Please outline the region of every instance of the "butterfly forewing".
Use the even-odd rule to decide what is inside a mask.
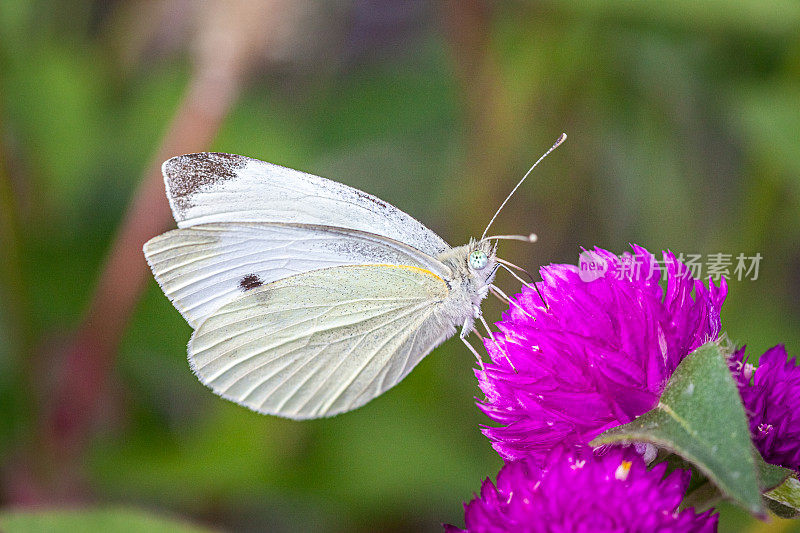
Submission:
[[[358,408],[397,383],[432,349],[452,334],[452,326],[443,322],[435,315],[439,304],[448,296],[449,290],[444,280],[426,269],[391,265],[359,265],[327,268],[296,275],[251,289],[216,312],[196,330],[189,345],[189,361],[201,381],[220,395],[259,412],[300,419],[328,416]]]
[[[388,264],[416,266],[430,270],[441,276],[445,274],[445,267],[437,261],[413,248],[396,241],[365,232],[324,226],[298,225],[266,223],[217,223],[200,225],[168,232],[149,241],[145,246],[144,251],[156,279],[166,294],[192,327],[196,327],[215,311],[247,290],[299,273],[339,265],[364,264]]]
[[[271,222],[324,225],[370,232],[405,243],[433,257],[448,249],[449,245],[437,235],[412,217],[388,203],[364,192],[327,179],[239,155],[215,153],[198,153],[175,157],[165,162],[162,168],[170,204],[179,227],[183,228],[199,224],[221,222]]]

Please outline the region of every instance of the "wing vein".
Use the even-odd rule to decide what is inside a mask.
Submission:
[[[317,329],[310,332],[299,335],[286,339],[282,339],[279,343],[257,352],[252,352],[229,366],[223,371],[218,373],[213,379],[216,380],[223,374],[254,357],[283,345],[300,340],[304,337],[310,337],[315,334],[330,330],[350,326],[363,320],[343,324],[337,324],[330,327]],[[262,338],[258,337],[237,345],[222,352],[197,370],[201,370],[222,357],[255,342],[259,342]],[[287,329],[313,321],[317,321],[331,309],[328,310],[316,316],[290,324],[269,333],[273,336],[278,333]],[[369,317],[368,321],[397,310],[399,308],[395,307]],[[263,325],[258,326],[239,332],[239,336],[261,329]],[[216,347],[229,339],[224,339],[208,348]],[[342,319],[354,315],[342,315]],[[345,304],[334,304],[335,308]],[[204,347],[204,352],[208,349]]]
[[[328,400],[323,406],[323,410],[328,410],[335,402],[372,361],[380,349],[374,350],[367,360],[351,378],[347,383],[340,387],[333,397]],[[410,311],[398,317],[393,322],[410,314],[418,310],[413,307]],[[393,335],[379,347],[382,348],[392,339],[397,335]],[[337,369],[341,365],[337,365]]]

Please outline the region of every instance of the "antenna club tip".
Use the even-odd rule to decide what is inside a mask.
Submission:
[[[556,146],[561,144],[562,143],[567,139],[567,135],[566,133],[562,133],[559,137],[556,142]]]
[[[534,243],[538,241],[538,237],[535,233],[531,233],[528,237],[529,242]]]

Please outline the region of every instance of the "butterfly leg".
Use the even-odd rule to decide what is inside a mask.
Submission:
[[[484,363],[480,355],[477,351],[463,335],[459,335],[461,340],[473,354],[476,358],[484,375],[486,374]]]
[[[473,330],[474,319],[470,317],[466,319],[463,325],[460,333],[460,337],[463,341]]]
[[[497,342],[488,324],[483,316],[481,311],[479,307],[475,306],[474,308],[476,317],[478,318],[483,325],[495,346],[499,349],[515,373],[519,373],[511,361],[507,353],[503,348],[501,344]]]
[[[471,345],[467,339],[468,335],[473,331],[480,336],[480,335],[474,327],[474,318],[470,317],[465,320],[460,333],[459,336],[461,340],[473,354],[476,358],[485,376],[485,368],[484,363],[480,355],[475,348]]]
[[[545,307],[549,310],[549,305],[540,291],[537,283],[531,274],[521,267],[507,261],[498,258],[496,262],[500,265],[516,279],[529,288],[532,288],[536,291]],[[517,269],[527,274],[531,279],[531,283],[529,283],[524,280],[509,268],[510,267]]]
[[[503,302],[516,307],[524,314],[530,318],[534,320],[536,319],[522,307],[516,301],[512,299],[503,292],[500,288],[495,285],[490,285],[490,292],[500,300]]]

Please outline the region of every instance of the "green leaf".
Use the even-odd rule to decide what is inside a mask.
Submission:
[[[715,506],[723,497],[718,488],[706,478],[700,474],[702,482],[693,487],[689,487],[685,496],[680,505],[680,509],[692,508],[697,512],[703,512]],[[692,476],[697,473],[693,469]]]
[[[726,496],[757,516],[765,517],[766,513],[759,488],[758,476],[747,419],[736,385],[729,370],[726,357],[718,345],[709,342],[688,356],[678,367],[664,390],[657,406],[630,423],[610,429],[593,440],[591,444],[595,446],[623,442],[647,442],[677,454],[696,467]]]
[[[800,481],[795,477],[790,477],[778,487],[764,494],[765,501],[770,510],[779,517],[784,518],[800,518]]]
[[[753,450],[760,487],[763,493],[776,488],[783,484],[789,478],[793,475],[793,471],[783,467],[765,462],[758,451],[753,446]]]
[[[712,483],[693,465],[674,454],[670,454],[664,459],[669,465],[668,473],[678,468],[691,470],[691,479],[684,498],[681,504],[682,509],[692,507],[700,513],[716,505],[724,497],[713,483]],[[753,446],[753,451],[761,492],[766,493],[779,486],[787,480],[793,474],[791,470],[765,462],[758,451]],[[770,499],[764,494],[764,502],[767,507],[780,516],[786,518],[787,514],[780,514],[776,508],[779,503]]]
[[[113,508],[109,509],[52,510],[0,512],[0,529],[5,533],[36,533],[40,532],[59,533],[84,533],[103,532],[126,533],[210,533],[211,530],[194,526],[188,523],[153,515],[138,510]]]

